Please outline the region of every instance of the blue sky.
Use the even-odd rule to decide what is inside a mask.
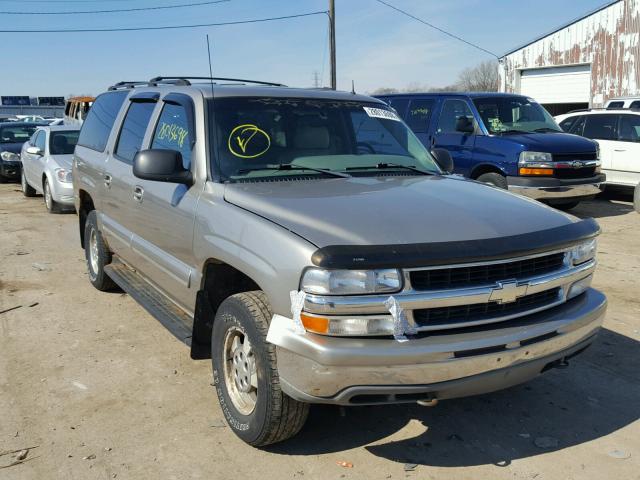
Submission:
[[[117,81],[147,79],[157,75],[208,75],[205,34],[209,34],[213,43],[214,75],[277,81],[294,86],[312,86],[314,71],[322,74],[325,86],[329,81],[326,16],[321,15],[296,19],[257,24],[178,30],[102,33],[82,33],[0,34],[2,49],[2,72],[0,76],[0,95],[50,96],[87,93],[98,94]],[[380,87],[405,87],[411,84],[442,86],[453,82],[461,70],[491,57],[408,18],[372,0],[336,0],[338,72],[338,88],[351,89],[351,79],[360,93]],[[538,0],[531,2],[508,0],[386,0],[391,3],[487,49],[500,54],[604,4],[604,0]],[[222,4],[169,10],[91,15],[20,16],[0,15],[0,29],[132,27],[217,22],[295,14],[327,9],[328,0],[233,0]],[[59,11],[124,8],[189,3],[199,0],[0,0],[0,11]]]

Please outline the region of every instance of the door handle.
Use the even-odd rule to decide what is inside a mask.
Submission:
[[[615,152],[624,152],[627,150],[623,149],[614,149]]]
[[[112,176],[109,174],[105,174],[104,177],[104,183],[105,187],[110,188],[112,180]]]
[[[143,188],[139,186],[135,186],[133,190],[133,199],[139,202],[142,202],[143,197],[144,193],[144,189]]]

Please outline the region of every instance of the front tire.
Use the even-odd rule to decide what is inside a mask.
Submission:
[[[60,205],[54,200],[48,178],[44,183],[43,188],[43,192],[44,200],[46,208],[49,213],[60,213],[61,209]]]
[[[24,167],[21,170],[21,188],[22,192],[25,197],[35,197],[36,193],[35,189],[28,184],[24,171]]]
[[[235,434],[245,442],[254,446],[264,446],[289,439],[299,432],[308,417],[309,405],[292,399],[282,392],[277,371],[275,346],[265,341],[272,313],[266,295],[261,290],[233,295],[222,302],[216,314],[213,326],[211,347],[214,384],[225,419]]]
[[[97,215],[95,209],[88,214],[85,225],[84,236],[84,247],[89,279],[92,285],[97,289],[101,291],[113,290],[116,286],[115,282],[108,276],[104,270],[105,266],[111,263],[112,257],[111,253],[108,249],[97,226]]]
[[[508,186],[507,180],[503,175],[494,172],[491,172],[480,175],[476,180],[483,183],[489,184],[502,189],[507,190]]]

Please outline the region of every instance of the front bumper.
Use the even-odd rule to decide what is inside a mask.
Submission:
[[[75,208],[74,197],[73,183],[64,183],[54,179],[50,182],[52,194],[53,199],[59,204],[65,207],[71,208]],[[54,178],[53,176],[49,178]]]
[[[21,162],[6,161],[0,160],[0,176],[12,179],[16,179],[20,178],[21,170]]]
[[[284,392],[294,398],[304,402],[352,405],[412,402],[429,398],[446,399],[489,392],[524,382],[536,376],[550,364],[579,352],[590,344],[602,324],[606,308],[606,297],[592,288],[583,294],[558,307],[485,328],[476,327],[445,334],[425,335],[404,342],[378,338],[335,338],[307,333],[297,334],[291,319],[274,315],[266,340],[277,346],[277,359],[280,381]]]
[[[588,198],[598,194],[602,191],[606,176],[603,174],[599,174],[593,177],[577,179],[563,179],[547,177],[533,177],[507,176],[508,190],[524,196],[538,200],[554,200]]]

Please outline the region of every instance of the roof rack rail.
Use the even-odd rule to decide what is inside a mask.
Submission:
[[[121,81],[109,87],[108,90],[111,91],[121,89],[134,88],[135,86],[146,85],[149,83],[145,81]]]
[[[228,81],[254,84],[272,86],[285,87],[286,85],[279,83],[261,81],[244,79],[219,77],[184,76],[159,76],[153,78],[148,82],[149,86],[156,86],[159,84],[191,85],[190,80],[223,81]]]
[[[610,108],[604,107],[594,107],[590,108],[586,108],[578,109],[571,110],[565,113],[589,112],[592,111],[604,110],[608,110]]]

